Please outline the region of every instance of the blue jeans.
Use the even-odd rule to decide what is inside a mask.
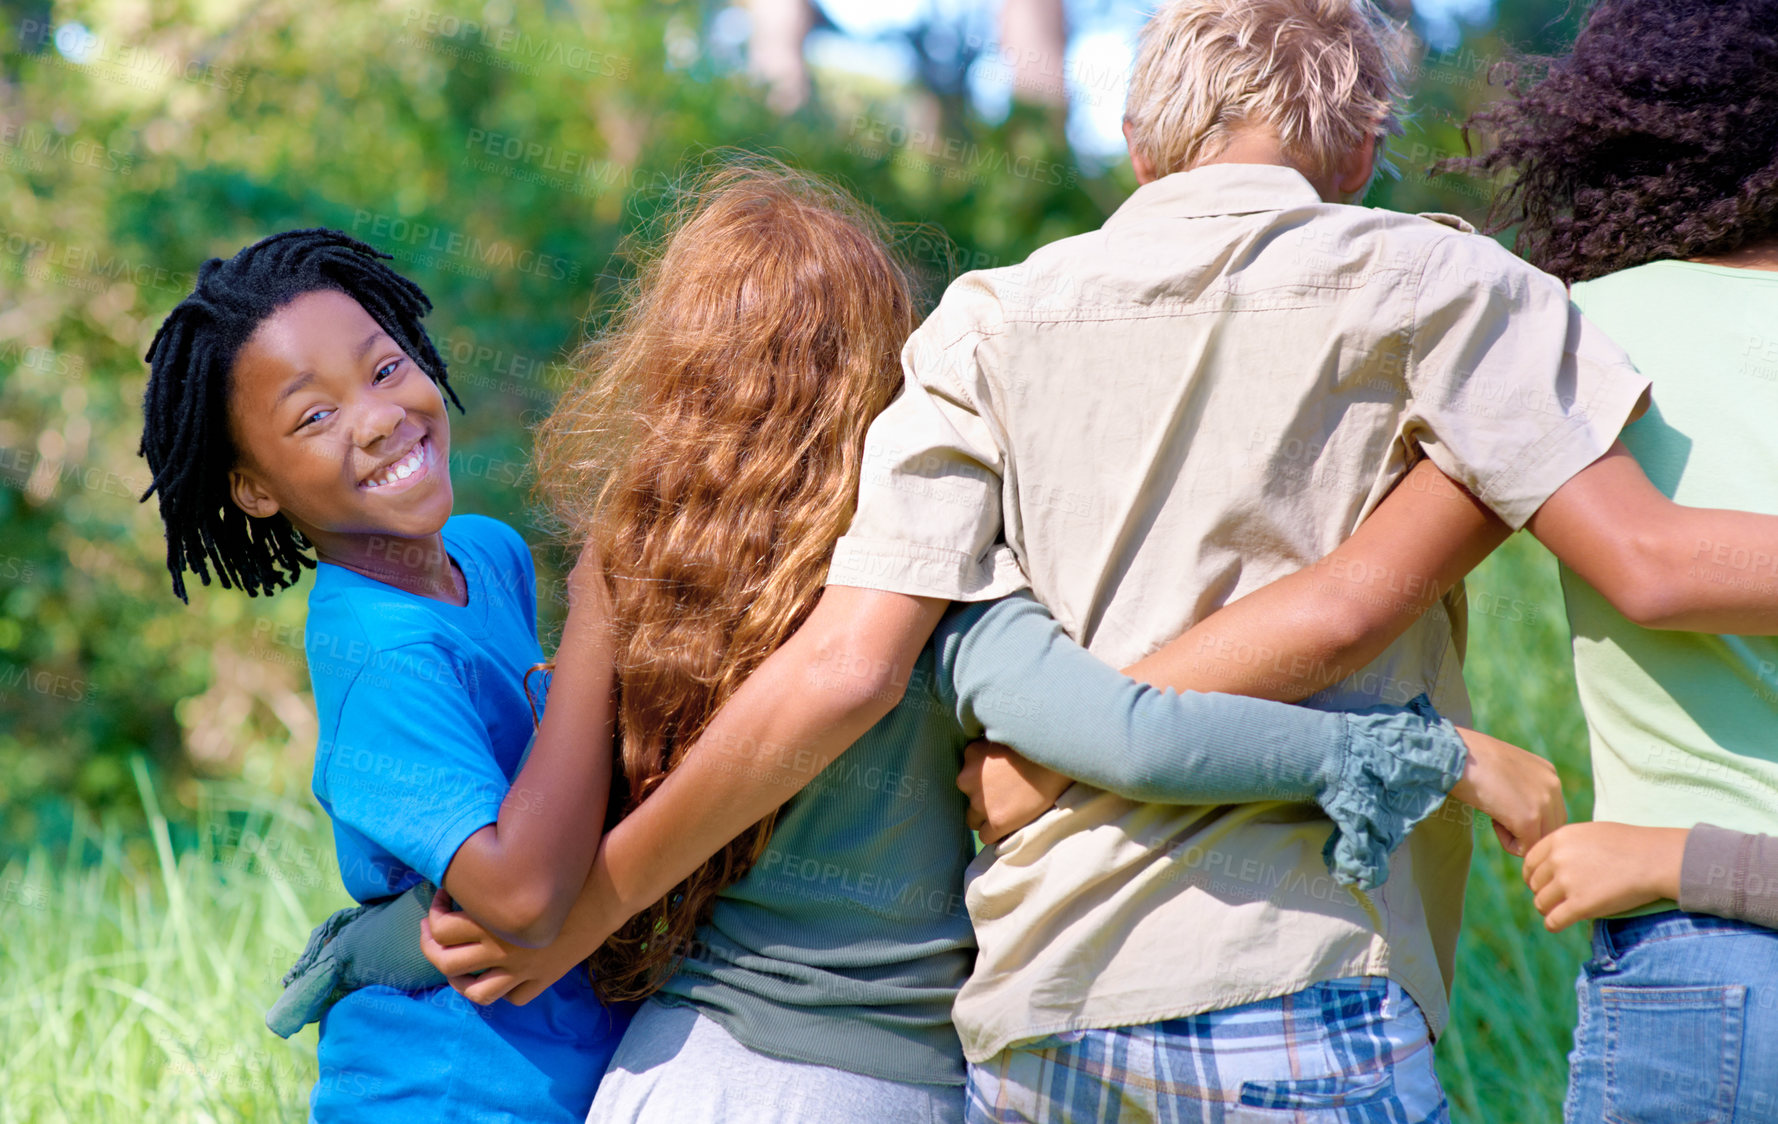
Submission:
[[[1579,1006],[1565,1112],[1567,1124],[1778,1124],[1778,930],[1704,915],[1672,911],[1594,924],[1593,958],[1584,964],[1576,984]]]

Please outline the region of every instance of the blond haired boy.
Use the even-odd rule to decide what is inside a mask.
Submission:
[[[1344,205],[1369,184],[1380,140],[1393,131],[1407,35],[1365,0],[1173,0],[1146,27],[1130,85],[1125,131],[1140,187],[1099,231],[1051,244],[1018,266],[961,277],[904,350],[908,391],[872,426],[870,448],[902,459],[862,489],[858,514],[829,574],[831,583],[972,600],[999,595],[1025,579],[1069,632],[1113,666],[1130,666],[1218,608],[1334,552],[1422,455],[1486,506],[1450,523],[1432,515],[1445,500],[1401,494],[1389,502],[1422,511],[1384,569],[1412,586],[1458,559],[1471,566],[1511,528],[1528,527],[1625,610],[1658,627],[1693,621],[1742,632],[1778,627],[1770,598],[1721,592],[1684,570],[1697,530],[1717,519],[1740,541],[1778,542],[1774,522],[1666,505],[1613,444],[1649,385],[1570,305],[1564,287],[1450,216],[1411,216]],[[967,899],[981,951],[953,1012],[968,1058],[971,1120],[1313,1120],[1446,1120],[1430,1042],[1444,1028],[1471,841],[1467,818],[1430,819],[1408,838],[1385,885],[1369,894],[1333,884],[1320,860],[1327,826],[1299,807],[1144,805],[1077,783],[1043,817],[1004,838],[976,866]],[[1348,708],[1428,694],[1441,713],[1467,722],[1460,601],[1437,601],[1364,668],[1314,697],[1315,706]],[[948,465],[946,504],[914,500],[932,465]],[[985,474],[973,505],[959,495]]]
[[[934,461],[992,471],[977,504],[911,504],[909,487],[865,485],[851,533],[839,543],[830,582],[971,599],[999,595],[1025,579],[1068,631],[1114,667],[1132,664],[1223,604],[1310,564],[1339,545],[1420,455],[1428,456],[1511,527],[1522,526],[1560,486],[1605,454],[1647,387],[1619,352],[1571,313],[1563,287],[1457,223],[1342,205],[1370,183],[1378,142],[1393,130],[1406,36],[1368,3],[1345,0],[1181,0],[1161,6],[1145,29],[1130,86],[1125,131],[1140,188],[1098,231],[1044,246],[1021,265],[960,278],[906,348],[907,392],[872,427],[871,446],[908,451],[909,478]],[[985,854],[967,893],[981,951],[953,1012],[970,1064],[969,1113],[974,1120],[1275,1119],[1305,1111],[1325,1119],[1442,1120],[1447,1112],[1429,1047],[1448,1019],[1448,992],[1471,844],[1467,820],[1433,818],[1409,836],[1384,886],[1369,894],[1334,884],[1321,861],[1326,824],[1297,805],[1157,806],[1074,785],[1052,811]],[[1440,601],[1365,668],[1314,700],[1329,709],[1404,702],[1424,692],[1453,721],[1469,721],[1453,609]],[[958,560],[953,585],[910,565],[892,586],[892,560],[928,559],[941,550]]]

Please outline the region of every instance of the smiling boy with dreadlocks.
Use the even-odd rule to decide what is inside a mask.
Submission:
[[[200,268],[194,291],[169,313],[150,346],[142,444],[165,527],[174,594],[186,600],[185,572],[257,595],[290,587],[313,567],[306,646],[321,730],[312,789],[331,819],[345,888],[361,904],[416,897],[415,927],[435,883],[486,926],[524,941],[560,926],[548,903],[573,897],[552,881],[569,875],[578,890],[598,845],[611,776],[609,737],[600,753],[588,731],[610,730],[611,697],[604,579],[591,564],[577,567],[557,678],[563,680],[527,754],[534,723],[524,677],[542,658],[535,630],[534,574],[528,548],[512,529],[488,517],[452,515],[447,397],[446,366],[419,322],[432,306],[419,287],[382,263],[387,256],[334,230],[280,233]],[[584,976],[570,975],[526,1006],[475,1007],[428,970],[347,993],[322,1014],[312,1120],[582,1120],[625,1019],[598,1001]],[[347,988],[358,984],[338,915],[318,930],[292,977],[299,983],[267,1020],[287,1037]]]

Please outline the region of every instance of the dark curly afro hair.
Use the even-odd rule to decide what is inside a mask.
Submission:
[[[1718,255],[1778,236],[1778,0],[1603,0],[1590,12],[1570,55],[1517,67],[1507,100],[1472,117],[1468,125],[1495,140],[1487,154],[1442,163],[1438,169],[1511,176],[1489,215],[1493,231],[1520,224],[1515,247],[1529,262],[1572,283],[1655,260]],[[1532,69],[1542,74],[1533,82],[1522,77]]]

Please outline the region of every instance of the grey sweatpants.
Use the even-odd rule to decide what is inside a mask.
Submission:
[[[910,1084],[870,1077],[827,1066],[778,1059],[749,1050],[715,1022],[690,1008],[650,1002],[637,1012],[607,1070],[587,1118],[588,1124],[814,1124],[962,1124],[964,1099],[962,1087]]]

